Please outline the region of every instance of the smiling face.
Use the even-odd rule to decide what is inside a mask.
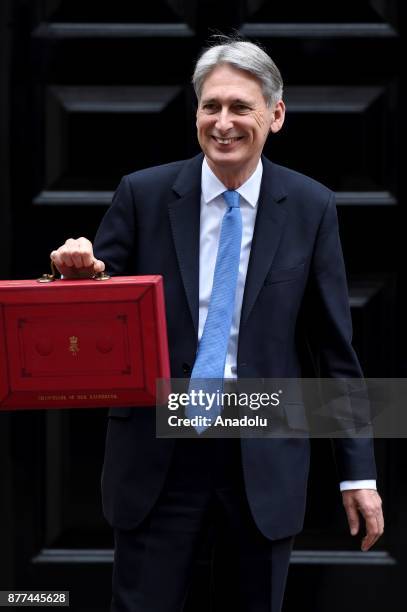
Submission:
[[[269,132],[277,132],[283,124],[285,107],[281,101],[269,108],[266,104],[260,82],[255,76],[246,71],[235,68],[228,64],[221,64],[211,71],[204,82],[198,106],[196,123],[198,139],[210,167],[219,179],[230,189],[235,189],[245,182],[255,170]]]

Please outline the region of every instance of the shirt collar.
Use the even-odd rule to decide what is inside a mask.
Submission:
[[[201,186],[202,194],[205,204],[209,203],[228,189],[217,177],[210,168],[207,162],[206,158],[204,158],[202,166],[202,171]],[[243,199],[252,207],[256,207],[259,197],[263,168],[261,159],[260,158],[255,170],[249,178],[236,190]]]

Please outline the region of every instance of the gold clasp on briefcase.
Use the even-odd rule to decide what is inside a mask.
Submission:
[[[57,271],[54,264],[52,260],[50,260],[51,274],[43,274],[41,277],[37,278],[37,282],[42,283],[49,283],[55,281],[57,277]],[[100,272],[93,275],[90,279],[100,281],[102,281],[110,279],[110,275],[109,275],[104,272]]]

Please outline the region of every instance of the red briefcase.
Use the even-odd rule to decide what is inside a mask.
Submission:
[[[28,408],[63,408],[117,406],[154,405],[156,401],[156,378],[168,379],[170,375],[162,278],[158,276],[116,277],[105,280],[58,280],[54,282],[41,282],[51,278],[44,275],[44,279],[23,281],[0,281],[0,410]]]

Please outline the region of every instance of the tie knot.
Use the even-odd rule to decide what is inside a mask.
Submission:
[[[229,207],[233,208],[237,208],[240,206],[239,199],[239,194],[237,191],[233,190],[228,190],[222,193],[225,200]]]

